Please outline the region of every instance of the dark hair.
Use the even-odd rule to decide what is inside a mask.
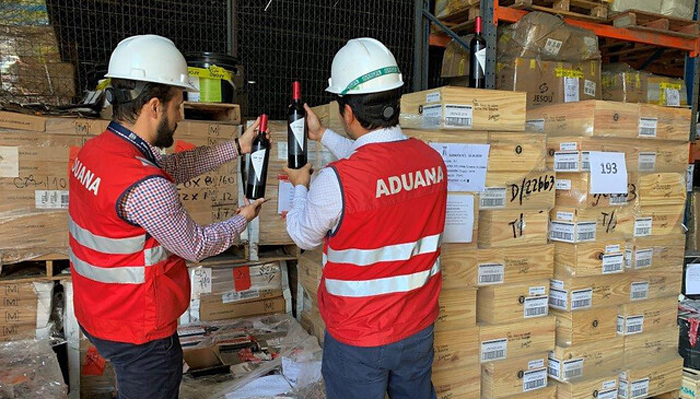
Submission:
[[[345,107],[346,103],[352,109],[355,117],[363,128],[369,130],[392,127],[398,125],[399,121],[400,107],[400,89],[376,93],[338,96],[339,113],[344,116]]]
[[[112,104],[113,108],[113,112],[112,119],[116,121],[126,121],[134,124],[144,105],[153,98],[156,98],[165,105],[172,99],[176,92],[172,86],[156,83],[145,83],[137,96],[128,102],[116,102]],[[130,91],[136,89],[140,82],[123,79],[111,79],[111,85],[114,89]]]

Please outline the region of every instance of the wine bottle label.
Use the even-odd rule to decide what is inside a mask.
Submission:
[[[476,58],[483,74],[485,74],[486,53],[486,48],[482,48],[484,49],[478,50],[475,54]]]
[[[289,124],[290,127],[294,135],[295,139],[302,151],[305,151],[304,144],[304,136],[305,118],[302,118]]]
[[[258,181],[262,180],[262,175],[265,157],[267,149],[263,149],[255,152],[250,155],[251,162],[255,173],[255,175]]]

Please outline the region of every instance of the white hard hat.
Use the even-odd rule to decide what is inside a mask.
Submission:
[[[182,88],[189,92],[195,92],[199,90],[189,83],[187,63],[184,57],[171,40],[157,35],[139,35],[124,39],[116,47],[111,56],[107,73],[105,77],[163,84]]]
[[[403,84],[402,75],[399,69],[395,58],[389,49],[376,39],[370,38],[356,38],[348,41],[346,45],[337,52],[332,63],[331,74],[329,81],[329,87],[325,90],[338,95],[353,94],[364,94],[382,92],[400,88]]]

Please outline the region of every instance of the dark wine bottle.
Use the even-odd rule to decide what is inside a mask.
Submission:
[[[264,198],[266,185],[270,148],[270,142],[265,135],[268,129],[268,115],[262,114],[260,123],[258,136],[253,141],[250,155],[248,156],[246,169],[247,177],[247,181],[245,194],[246,198],[253,200],[261,198]]]
[[[469,87],[476,88],[485,88],[486,49],[486,42],[482,34],[481,17],[476,17],[476,28],[474,37],[471,39],[469,51],[470,55]]]
[[[292,102],[289,107],[288,112],[288,167],[294,169],[301,169],[307,162],[307,134],[308,128],[306,124],[306,113],[301,100],[301,89],[300,82],[296,81],[293,84],[293,93]]]

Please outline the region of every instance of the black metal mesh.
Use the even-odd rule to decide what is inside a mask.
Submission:
[[[2,75],[3,89],[0,101],[65,103],[80,97],[83,90],[93,87],[106,71],[110,54],[119,41],[131,35],[152,33],[171,38],[183,53],[204,51],[225,53],[229,50],[228,0],[150,0],[0,0],[0,71]],[[296,79],[302,80],[304,99],[313,106],[331,100],[331,96],[324,93],[333,55],[350,38],[368,36],[382,40],[394,53],[409,88],[411,83],[413,48],[413,0],[271,0],[231,0],[235,5],[237,24],[235,30],[239,58],[243,65],[247,80],[256,83],[247,85],[249,100],[249,116],[267,112],[274,118],[283,118],[291,93],[291,82]]]
[[[373,37],[383,42],[394,53],[406,83],[404,90],[411,87],[414,41],[414,17],[413,0],[272,0],[265,11],[268,1],[243,0],[238,2],[237,11],[240,29],[238,43],[241,59],[246,70],[247,79],[256,83],[249,85],[249,115],[267,112],[274,118],[286,118],[286,107],[291,98],[291,82],[296,79],[301,80],[304,100],[311,105],[318,105],[332,100],[332,96],[324,92],[327,86],[333,56],[349,39],[357,37]]]

